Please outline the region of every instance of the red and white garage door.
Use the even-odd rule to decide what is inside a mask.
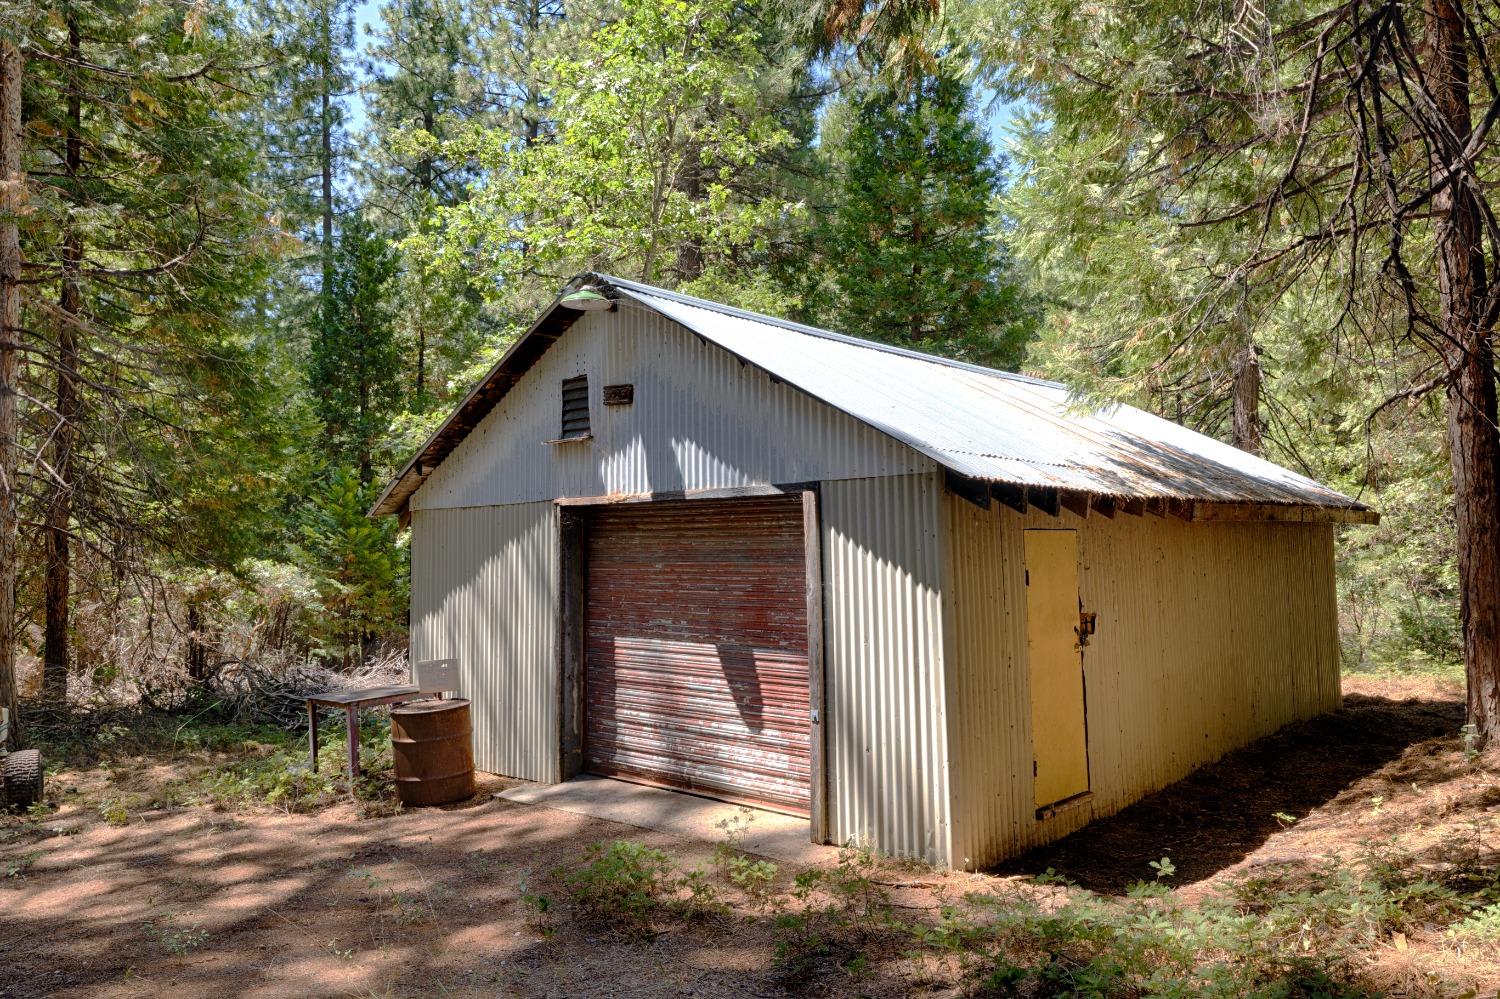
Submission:
[[[808,813],[810,788],[809,674],[802,504],[798,496],[760,499],[629,504],[596,510],[589,520],[587,550],[584,764],[590,772],[633,778],[803,814]]]

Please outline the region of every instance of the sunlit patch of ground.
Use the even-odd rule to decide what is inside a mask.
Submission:
[[[1462,689],[1420,678],[1350,678],[1343,712],[1280,732],[1120,814],[989,875],[947,873],[887,862],[870,875],[884,897],[880,914],[818,959],[792,969],[777,948],[776,912],[799,912],[788,865],[774,871],[771,903],[727,879],[710,844],[491,797],[511,782],[486,777],[476,798],[457,806],[387,815],[350,800],[311,813],[188,804],[195,781],[234,753],[178,750],[127,756],[50,777],[57,808],[45,816],[0,818],[0,997],[459,996],[879,996],[983,994],[976,959],[961,946],[913,942],[909,926],[935,924],[942,905],[963,906],[966,896],[1038,900],[1044,910],[1083,898],[1124,907],[1132,884],[1154,878],[1148,861],[1169,855],[1175,867],[1163,905],[1192,907],[1215,899],[1251,897],[1261,884],[1279,906],[1302,890],[1317,891],[1331,870],[1365,871],[1383,862],[1406,865],[1465,892],[1463,906],[1485,901],[1469,872],[1495,869],[1500,858],[1500,785],[1490,764],[1464,751]],[[1490,936],[1481,912],[1465,924],[1439,904],[1428,919],[1419,906],[1330,960],[1348,987],[1400,996],[1491,994],[1500,986],[1500,909]],[[583,865],[589,844],[626,838],[663,851],[680,872],[702,867],[714,882],[714,910],[662,917],[650,932],[627,939],[571,917],[566,876]],[[1035,883],[1051,867],[1075,886]],[[1030,978],[1014,995],[1050,994]]]

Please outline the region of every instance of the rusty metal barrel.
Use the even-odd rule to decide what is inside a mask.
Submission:
[[[396,785],[399,799],[405,806],[432,806],[462,800],[474,794],[474,770],[470,718],[470,702],[466,698],[413,702],[399,705],[391,709],[391,728]]]

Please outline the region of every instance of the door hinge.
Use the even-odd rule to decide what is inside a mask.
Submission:
[[[1033,763],[1033,775],[1034,779],[1039,776],[1038,763],[1034,758]]]
[[[1029,573],[1029,569],[1024,570],[1025,580],[1025,585],[1029,586],[1030,582]]]

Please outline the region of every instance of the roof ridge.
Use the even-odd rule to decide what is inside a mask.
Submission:
[[[584,276],[640,294],[664,298],[682,304],[733,317],[774,326],[794,332],[989,376],[1054,389],[1069,390],[1063,383],[944,357],[915,350],[882,343],[747,310],[599,272],[587,272]]]

